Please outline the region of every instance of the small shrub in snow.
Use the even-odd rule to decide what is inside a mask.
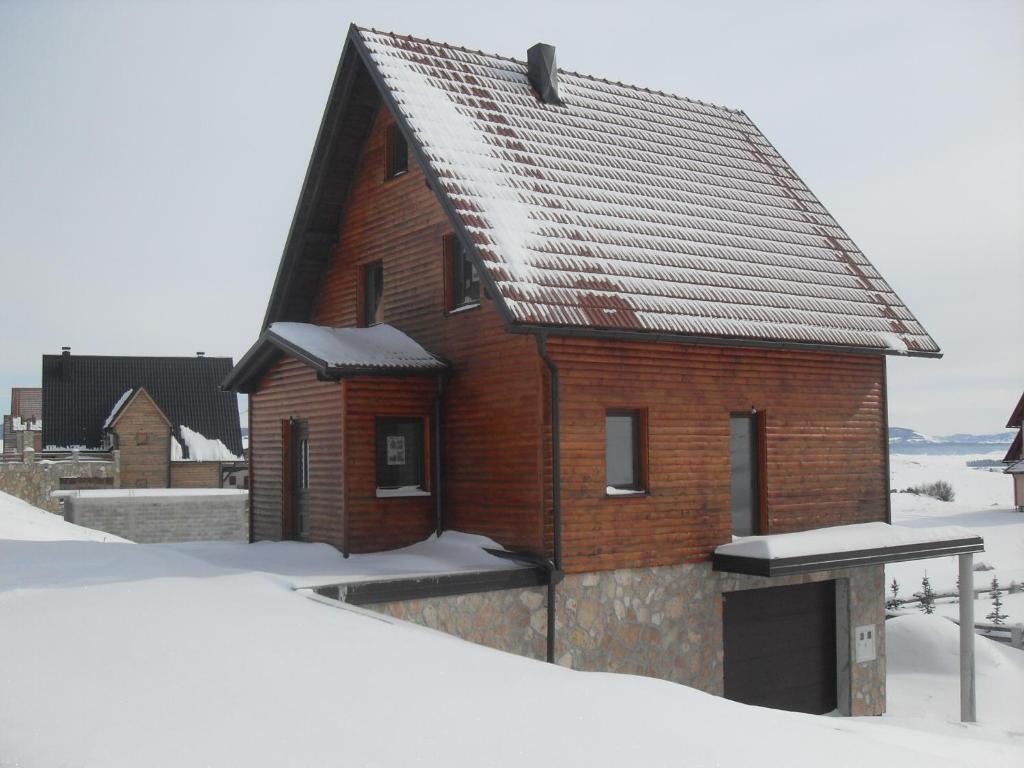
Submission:
[[[972,570],[976,572],[981,572],[990,571],[994,570],[994,567],[984,562],[980,561],[973,566]]]
[[[1011,581],[1007,591],[1011,594],[1015,594],[1022,591],[1022,586],[1015,581]]]
[[[922,591],[919,603],[922,611],[927,614],[933,614],[935,609],[935,595],[930,583],[929,578],[925,575],[922,581]]]
[[[892,596],[886,603],[886,608],[894,610],[898,609],[900,605],[898,595],[899,589],[899,585],[896,579],[894,578],[890,587]]]
[[[955,497],[955,493],[951,484],[944,480],[939,480],[931,483],[925,483],[920,485],[907,488],[905,492],[920,495],[927,495],[942,501],[953,501]]]
[[[993,578],[991,585],[992,592],[993,608],[991,612],[985,616],[995,625],[1001,625],[1005,624],[1008,615],[1002,612],[1002,607],[1001,592],[997,578]]]

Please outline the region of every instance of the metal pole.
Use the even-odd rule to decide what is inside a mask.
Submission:
[[[975,656],[974,607],[973,572],[973,553],[959,555],[959,607],[960,629],[960,697],[962,722],[977,722],[976,704]]]

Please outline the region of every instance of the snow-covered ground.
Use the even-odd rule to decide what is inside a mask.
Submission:
[[[248,766],[503,766],[544,765],[740,767],[755,763],[798,768],[802,766],[1018,766],[1024,763],[1024,747],[958,737],[938,719],[933,733],[886,724],[884,718],[854,719],[807,716],[744,706],[667,682],[623,675],[580,673],[484,648],[423,628],[295,591],[288,576],[254,572],[233,556],[228,569],[178,548],[114,542],[0,495],[0,766]],[[922,641],[938,618],[910,619],[906,631],[917,664],[939,671],[946,651]],[[980,652],[987,674],[995,656]]]
[[[891,454],[891,487],[898,490],[938,480],[947,480],[953,487],[956,499],[947,503],[930,497],[904,493],[891,494],[893,524],[922,528],[929,528],[953,525],[969,529],[985,538],[985,552],[975,555],[976,568],[982,565],[993,569],[974,572],[975,588],[989,585],[995,576],[1005,591],[1013,580],[1024,585],[1024,514],[1018,513],[1012,505],[1012,486],[1010,478],[1000,472],[968,467],[966,462],[978,459],[1002,459],[1003,451],[979,455],[921,455]],[[920,591],[922,579],[926,573],[933,589],[939,592],[956,589],[957,557],[943,558],[894,564],[886,567],[887,591],[894,578],[898,581],[900,597],[907,598]],[[1024,622],[1024,593],[1010,595],[1003,592],[1003,612],[1009,615],[1011,622]],[[983,621],[992,608],[991,598],[986,593],[975,602],[976,621]],[[959,608],[951,601],[939,602],[938,613],[956,617]]]

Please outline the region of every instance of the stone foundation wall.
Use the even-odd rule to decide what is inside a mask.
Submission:
[[[567,575],[557,589],[556,662],[578,670],[621,672],[668,679],[720,696],[724,691],[722,611],[722,592],[779,586],[834,579],[837,583],[837,646],[839,711],[856,715],[882,714],[885,707],[884,608],[884,568],[875,566],[772,579],[714,572],[707,563]],[[546,592],[542,587],[413,600],[366,606],[371,609],[499,649],[543,660],[546,646]],[[873,624],[877,633],[877,660],[860,664],[854,662],[853,627]]]
[[[119,464],[116,457],[112,460],[95,460],[81,457],[56,460],[6,461],[0,462],[0,491],[17,497],[34,506],[59,514],[61,509],[59,500],[51,498],[51,491],[61,490],[61,480],[73,478],[81,480],[86,479],[112,480],[112,487],[119,487]]]
[[[547,620],[545,587],[523,588],[461,595],[417,599],[365,606],[378,612],[452,634],[466,640],[520,655],[542,660],[546,658],[546,642]]]

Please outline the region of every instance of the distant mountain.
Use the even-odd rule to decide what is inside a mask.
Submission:
[[[890,444],[911,444],[934,443],[941,442],[933,437],[923,434],[911,429],[896,427],[889,427],[889,440]]]
[[[1016,434],[1016,430],[1007,430],[998,433],[979,435],[960,433],[944,436],[930,436],[911,429],[896,427],[890,427],[889,432],[889,443],[894,445],[915,444],[980,444],[1007,445],[1012,442]]]

